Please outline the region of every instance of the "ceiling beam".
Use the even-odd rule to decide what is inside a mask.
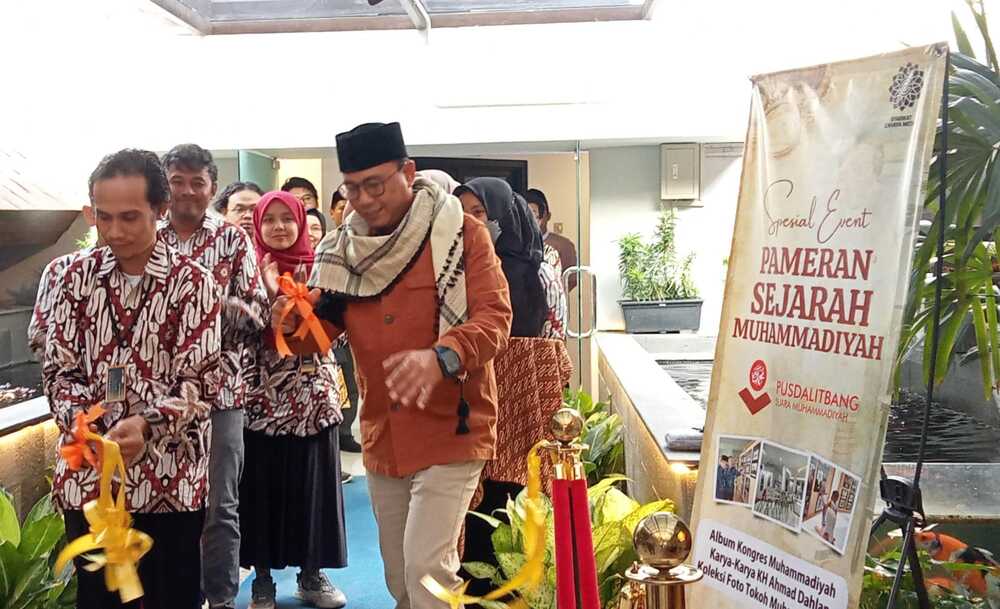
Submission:
[[[179,0],[152,0],[153,4],[158,6],[167,12],[196,30],[203,35],[207,35],[212,33],[212,26],[208,18],[193,10]]]
[[[541,10],[524,10],[442,13],[431,16],[423,0],[398,0],[407,14],[341,17],[212,21],[209,16],[193,10],[180,0],[151,0],[159,7],[204,35],[343,31],[417,29],[428,39],[432,28],[482,26],[614,21],[650,19],[656,0],[645,0],[642,5]]]
[[[432,23],[430,14],[422,0],[399,0],[402,6],[410,18],[414,26],[424,34],[425,41],[429,42],[432,27]]]
[[[642,19],[647,20],[652,19],[653,11],[656,4],[656,0],[645,0],[642,6]]]

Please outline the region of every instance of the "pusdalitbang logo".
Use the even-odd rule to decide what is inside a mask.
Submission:
[[[754,396],[753,392],[759,392],[766,386],[768,373],[766,363],[762,360],[758,359],[750,366],[749,375],[750,387],[745,387],[737,393],[749,411],[751,415],[755,415],[771,403],[771,398],[768,392],[764,392],[758,396]]]
[[[924,71],[914,64],[909,62],[905,65],[900,67],[898,71],[893,77],[889,90],[889,100],[897,111],[903,111],[913,107],[919,98],[924,82]]]

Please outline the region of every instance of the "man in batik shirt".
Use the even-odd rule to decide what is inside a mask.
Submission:
[[[133,514],[134,527],[152,536],[154,546],[138,565],[145,596],[124,606],[148,609],[197,609],[200,605],[200,542],[207,492],[209,412],[219,387],[219,287],[204,268],[166,245],[156,234],[156,223],[170,199],[166,178],[155,153],[127,149],[104,158],[90,177],[90,193],[99,233],[108,245],[80,255],[63,273],[50,311],[43,375],[54,418],[64,436],[68,436],[76,413],[100,402],[107,412],[93,424],[96,430],[119,444],[128,469],[125,483],[126,509]],[[98,472],[90,466],[72,472],[64,459],[57,460],[53,486],[54,501],[65,513],[67,537],[73,540],[89,531],[82,507],[98,495]],[[91,572],[83,568],[89,559],[78,558],[78,609],[107,609],[122,606],[117,593],[107,591],[103,571]]]
[[[249,235],[241,229],[206,213],[217,188],[218,170],[210,152],[194,144],[183,144],[173,148],[162,158],[171,192],[171,206],[166,220],[160,223],[159,236],[167,244],[195,260],[211,272],[222,291],[222,345],[221,360],[222,382],[220,394],[212,409],[212,447],[209,470],[209,503],[203,539],[204,565],[203,582],[204,592],[211,607],[235,609],[235,599],[239,586],[239,481],[243,464],[243,410],[247,383],[243,381],[243,366],[247,361],[247,344],[264,326],[263,318],[269,307]]]

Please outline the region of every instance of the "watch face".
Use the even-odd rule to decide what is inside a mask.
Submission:
[[[448,374],[453,376],[459,372],[460,366],[460,362],[456,353],[450,349],[442,349],[440,352],[441,359]]]

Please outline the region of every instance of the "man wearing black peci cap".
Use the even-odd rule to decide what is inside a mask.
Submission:
[[[429,180],[416,176],[415,164],[409,160],[399,124],[368,123],[337,136],[337,153],[345,180],[340,188],[353,209],[340,230],[327,236],[319,246],[310,284],[316,312],[333,338],[346,330],[355,359],[364,409],[361,413],[363,453],[388,586],[400,609],[443,609],[449,606],[429,593],[419,581],[427,574],[450,588],[459,584],[458,532],[485,462],[495,456],[496,384],[491,360],[507,346],[512,315],[507,284],[486,226],[463,212],[460,201]],[[316,349],[309,339],[294,339],[295,320],[281,328],[294,352],[307,353]],[[265,268],[265,280],[272,292],[276,287],[275,269]],[[273,310],[282,311],[288,299],[277,297]]]

